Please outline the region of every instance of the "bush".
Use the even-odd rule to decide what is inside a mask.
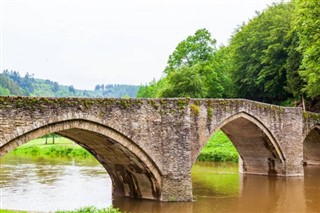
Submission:
[[[218,131],[211,137],[206,145],[201,152],[197,159],[197,160],[202,161],[218,161],[223,162],[227,161],[238,162],[238,153],[236,149],[230,140],[222,131]]]

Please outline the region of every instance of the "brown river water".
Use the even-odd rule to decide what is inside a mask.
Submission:
[[[91,160],[56,159],[30,158],[25,158],[10,156],[1,157],[0,172],[1,195],[0,209],[14,209],[45,212],[52,212],[56,210],[73,210],[85,206],[95,206],[101,208],[113,205],[123,211],[136,213],[177,213],[248,212],[264,212],[273,213],[292,212],[303,213],[320,212],[320,167],[305,166],[305,177],[275,177],[244,175],[239,174],[237,164],[231,163],[196,163],[193,167],[192,173],[195,202],[187,202],[169,203],[111,197],[111,181],[104,168],[95,161]]]

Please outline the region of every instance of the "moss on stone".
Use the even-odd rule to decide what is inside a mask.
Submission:
[[[208,107],[207,110],[207,116],[208,120],[212,121],[210,120],[212,120],[213,112],[213,107]]]
[[[149,104],[155,109],[159,109],[160,105],[154,100],[153,99],[149,99],[148,101],[148,105]]]
[[[190,99],[188,98],[184,98],[186,99],[179,99],[177,102],[177,104],[182,111],[189,103]]]
[[[198,105],[192,104],[190,106],[191,114],[195,116],[198,116],[200,113],[200,107]]]
[[[303,112],[303,117],[306,119],[312,119],[316,121],[320,122],[320,114],[316,113],[307,112]]]

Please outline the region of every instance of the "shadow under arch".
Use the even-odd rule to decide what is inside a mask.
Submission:
[[[212,135],[219,129],[223,131],[233,143],[239,154],[239,170],[241,173],[262,175],[271,175],[282,176],[286,174],[285,163],[285,157],[280,146],[269,130],[255,117],[245,112],[240,112],[233,115],[224,120],[214,129],[210,135]]]
[[[320,124],[316,124],[318,125],[314,125],[306,135],[306,136],[303,142],[303,148],[304,164],[309,165],[320,165]]]
[[[161,193],[161,172],[155,163],[148,155],[145,151],[127,137],[115,130],[106,126],[91,121],[80,119],[67,120],[46,125],[25,133],[20,136],[15,138],[8,142],[0,148],[0,157],[6,153],[27,142],[33,139],[40,137],[49,133],[55,133],[68,138],[72,140],[90,152],[104,167],[112,180],[113,190],[113,195],[148,199],[159,200]]]

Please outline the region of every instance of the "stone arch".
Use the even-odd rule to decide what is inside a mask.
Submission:
[[[157,166],[144,150],[124,135],[113,129],[98,123],[81,119],[76,119],[52,123],[42,126],[40,126],[9,141],[0,148],[0,156],[29,141],[49,133],[55,133],[71,139],[89,151],[104,167],[112,180],[113,186],[113,195],[159,200],[161,195],[161,172]]]
[[[265,125],[253,116],[245,112],[240,112],[225,119],[220,123],[217,126],[211,134],[212,136],[217,130],[221,129],[230,139],[239,153],[239,168],[240,172],[249,174],[272,175],[276,175],[281,176],[286,174],[285,163],[285,157],[279,144]]]
[[[320,124],[316,124],[318,125],[313,126],[307,134],[303,142],[303,150],[304,160],[304,164],[311,165],[320,165]]]

